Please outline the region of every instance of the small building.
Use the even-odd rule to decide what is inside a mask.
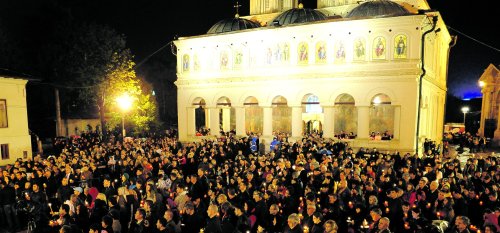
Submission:
[[[491,63],[485,70],[481,76],[479,80],[479,84],[481,87],[481,91],[483,95],[482,102],[481,114],[480,127],[478,132],[481,136],[485,136],[492,139],[494,145],[499,145],[500,139],[500,126],[499,122],[500,118],[499,116],[500,112],[499,110],[500,102],[500,66],[496,66]]]
[[[31,143],[31,138],[29,133],[27,112],[26,89],[27,79],[0,73],[0,166],[13,163],[19,158],[26,158],[31,157],[32,152]]]

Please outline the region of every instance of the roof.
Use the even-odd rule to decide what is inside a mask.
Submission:
[[[246,19],[240,18],[237,14],[235,18],[227,19],[222,20],[213,25],[208,31],[207,34],[215,34],[229,32],[241,30],[251,29],[260,27],[261,26],[257,23]]]
[[[367,1],[356,7],[345,17],[350,18],[355,18],[376,17],[382,17],[397,16],[408,15],[411,13],[407,9],[395,2],[388,0],[374,0],[370,1]]]
[[[294,8],[286,11],[277,16],[273,21],[273,22],[277,23],[281,26],[282,25],[286,25],[300,23],[312,22],[321,20],[325,20],[327,18],[326,15],[321,12],[314,9],[305,8],[304,9],[302,3],[301,5],[300,3],[298,8]]]
[[[0,69],[0,77],[6,78],[19,79],[33,81],[40,80],[29,75],[25,74],[7,69],[1,68]]]

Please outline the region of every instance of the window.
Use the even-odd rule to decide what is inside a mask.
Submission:
[[[9,153],[9,149],[8,144],[0,144],[0,153],[2,160],[5,160],[10,158]]]
[[[7,128],[8,126],[7,111],[7,107],[6,100],[4,99],[0,99],[0,128]]]

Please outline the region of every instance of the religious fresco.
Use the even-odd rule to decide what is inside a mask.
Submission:
[[[344,62],[345,60],[346,55],[344,41],[340,40],[335,43],[335,62]]]
[[[229,68],[228,66],[229,60],[229,56],[227,51],[222,51],[220,54],[220,69],[224,70]]]
[[[199,58],[197,54],[196,53],[193,57],[193,64],[194,62],[193,69],[195,71],[199,71],[200,69],[200,67]]]
[[[267,65],[271,65],[273,62],[273,52],[271,47],[268,47],[265,52],[265,62]]]
[[[182,71],[184,72],[188,72],[190,67],[189,68],[189,63],[190,61],[189,56],[188,54],[184,54],[182,57]]]
[[[320,41],[316,43],[316,63],[326,63],[327,59],[327,46],[326,42],[322,41]]]
[[[378,37],[376,37],[373,42],[372,58],[375,59],[386,59],[386,40],[384,37],[380,36]]]
[[[308,52],[309,48],[307,43],[305,42],[300,42],[298,48],[298,63],[301,64],[308,64],[308,59],[309,55]]]
[[[234,68],[241,68],[241,67],[243,64],[243,56],[244,58],[243,51],[240,49],[235,49],[233,52],[233,58],[234,56],[233,63]]]
[[[394,58],[399,59],[406,59],[407,57],[407,36],[402,34],[395,36],[394,43],[395,48],[394,51]]]
[[[353,60],[358,61],[364,61],[366,52],[365,49],[365,39],[360,37],[355,40],[353,46],[354,51]]]
[[[277,43],[273,52],[274,60],[275,61],[278,63],[284,63],[289,61],[290,53],[290,47],[288,43],[287,42],[283,42],[281,43]]]

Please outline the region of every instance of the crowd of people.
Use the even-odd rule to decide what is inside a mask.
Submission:
[[[253,133],[243,138],[236,138],[230,134],[222,139],[205,139],[198,142],[180,143],[173,134],[134,139],[101,141],[98,134],[86,133],[67,141],[59,141],[57,155],[44,158],[37,156],[30,160],[19,160],[0,171],[0,228],[12,233],[33,225],[35,232],[104,232],[108,233],[165,232],[173,233],[294,232],[328,233],[333,232],[499,232],[498,220],[500,213],[497,184],[500,179],[498,159],[492,155],[470,157],[464,166],[452,155],[429,149],[421,156],[396,152],[382,152],[374,148],[361,148],[355,151],[346,143],[324,139],[317,135],[308,135],[296,142],[289,142],[286,135],[276,134],[276,142],[269,152],[262,153],[262,145]]]

